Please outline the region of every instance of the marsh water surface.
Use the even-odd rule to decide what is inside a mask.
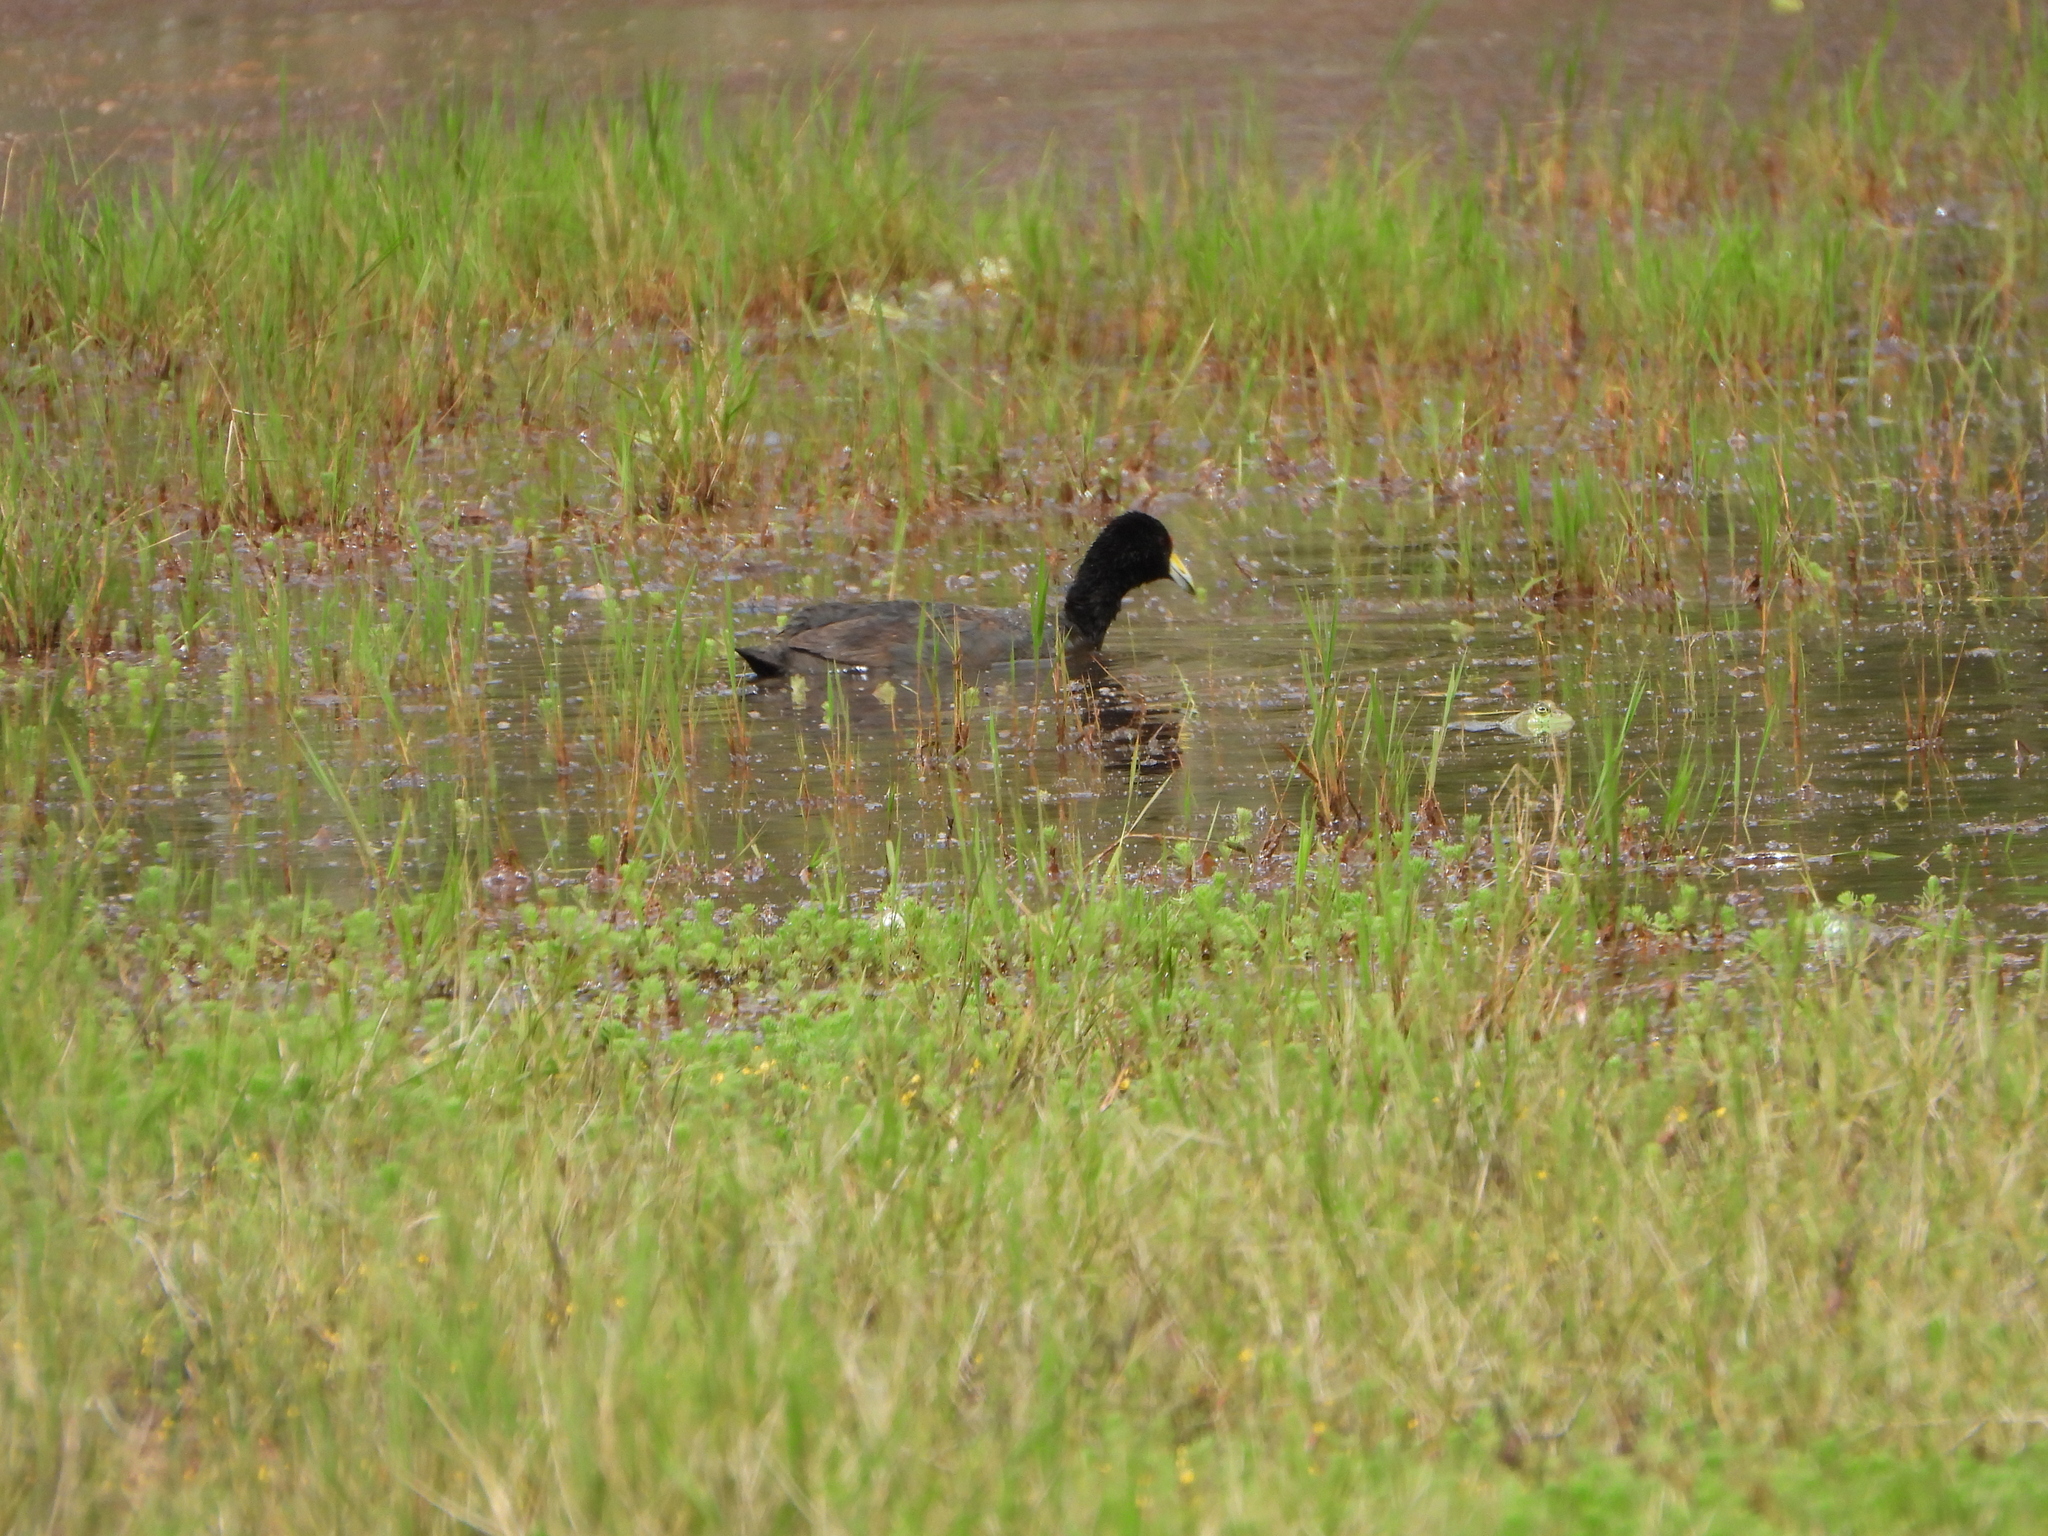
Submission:
[[[0,2],[0,137],[24,145],[66,141],[83,162],[164,152],[178,136],[196,133],[261,144],[285,121],[368,124],[456,88],[534,99],[630,90],[652,73],[749,92],[802,86],[831,72],[918,69],[930,92],[939,139],[1005,175],[1036,168],[1048,152],[1108,172],[1141,140],[1169,136],[1188,123],[1225,123],[1258,101],[1285,153],[1311,164],[1337,139],[1383,124],[1390,105],[1439,136],[1459,127],[1479,137],[1545,114],[1552,78],[1571,75],[1570,91],[1640,105],[1666,93],[1712,92],[1752,108],[1803,82],[1831,82],[1887,35],[1895,54],[1940,73],[2007,24],[2001,7],[1928,0],[1819,0],[1789,12],[1758,0],[1725,5],[1659,0],[1604,11],[1555,0],[1447,0],[1439,5],[1253,4],[1240,0],[1024,0],[992,5],[945,3],[822,4],[420,3],[291,3]]]

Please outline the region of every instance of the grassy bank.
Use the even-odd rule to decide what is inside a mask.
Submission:
[[[5,1183],[11,1246],[1,1479],[10,1527],[287,1530],[1277,1529],[2022,1531],[2039,1524],[2037,1213],[2044,1173],[2040,986],[2012,986],[1939,910],[1875,961],[1798,921],[1752,934],[1706,986],[1613,988],[1574,883],[1497,881],[1446,911],[1419,908],[1420,864],[1393,861],[1363,890],[1327,877],[1259,897],[1226,878],[1175,897],[1097,888],[1021,909],[998,873],[949,909],[801,913],[780,927],[661,905],[645,886],[506,910],[461,889],[346,918],[225,895],[210,922],[175,922],[176,882],[155,879],[114,919],[44,896],[6,912]],[[1714,913],[1667,926],[1673,950],[1713,946]]]

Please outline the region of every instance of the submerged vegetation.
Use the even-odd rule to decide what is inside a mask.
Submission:
[[[2031,790],[2041,639],[2048,30],[2024,27],[1959,83],[1868,67],[1755,123],[1562,99],[1546,122],[1452,149],[1351,144],[1305,175],[1276,166],[1254,132],[1185,145],[1114,185],[984,184],[921,142],[916,97],[858,83],[747,109],[652,84],[631,100],[530,112],[450,102],[367,140],[308,133],[252,166],[196,147],[123,183],[13,170],[0,222],[0,1176],[12,1278],[0,1294],[0,1524],[51,1529],[347,1529],[2026,1530],[2040,1526],[2044,1016]],[[1212,606],[1120,673],[753,685],[732,646],[802,599],[903,595],[1052,611],[1052,568],[1111,507],[1160,510]]]

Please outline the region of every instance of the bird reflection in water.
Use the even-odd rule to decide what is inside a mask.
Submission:
[[[1081,722],[1082,744],[1098,752],[1106,772],[1150,778],[1171,774],[1181,765],[1179,707],[1147,699],[1092,655],[1069,680],[1069,697]]]
[[[915,733],[918,760],[928,765],[957,756],[985,738],[971,720],[984,707],[1004,708],[982,690],[989,683],[1017,688],[1019,703],[1056,701],[1063,717],[1019,735],[1018,748],[1027,753],[1050,739],[1096,756],[1106,774],[1154,779],[1179,768],[1181,715],[1178,705],[1149,699],[1094,656],[1070,659],[1071,672],[1041,661],[987,669],[974,680],[936,670],[919,675],[871,676],[857,670],[837,670],[818,676],[762,680],[753,690],[757,699],[785,696],[802,726],[814,732],[850,731],[861,736]]]

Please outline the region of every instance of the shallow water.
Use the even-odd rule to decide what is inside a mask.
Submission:
[[[986,676],[963,698],[941,680],[814,679],[798,689],[728,675],[720,635],[771,628],[796,591],[878,585],[874,553],[822,537],[809,550],[697,538],[619,548],[563,541],[536,563],[523,543],[487,528],[440,554],[492,584],[473,698],[425,687],[398,699],[397,730],[378,703],[326,687],[305,621],[324,599],[362,597],[364,577],[301,573],[281,588],[295,626],[291,699],[223,692],[222,677],[251,663],[204,649],[178,664],[113,663],[71,693],[94,776],[126,781],[134,863],[155,862],[166,843],[196,866],[352,902],[370,882],[432,880],[458,837],[498,863],[510,897],[541,881],[579,881],[616,859],[619,827],[669,872],[673,893],[774,909],[816,894],[822,878],[869,902],[890,883],[947,879],[962,829],[995,828],[1010,852],[1052,826],[1080,853],[1164,872],[1203,854],[1256,875],[1262,851],[1289,866],[1310,796],[1292,757],[1306,742],[1311,619],[1334,616],[1340,696],[1354,713],[1371,686],[1394,708],[1398,744],[1388,760],[1413,797],[1431,770],[1447,821],[1525,813],[1540,826],[1559,802],[1583,807],[1605,732],[1625,719],[1624,788],[1651,819],[1628,882],[1653,906],[1686,880],[1737,901],[1870,894],[1887,903],[1965,896],[2016,939],[2048,928],[2048,798],[2029,759],[2048,709],[2048,646],[2037,598],[1898,601],[1878,591],[1758,608],[1730,577],[1653,604],[1532,608],[1482,550],[1465,573],[1447,548],[1374,544],[1372,498],[1308,517],[1290,500],[1251,496],[1235,506],[1164,496],[1157,504],[1206,590],[1145,589],[1128,604],[1103,657],[1116,694],[1107,713],[1076,708],[1074,692],[1102,686],[1039,667]],[[992,518],[938,535],[920,549],[903,593],[1008,604],[1028,594],[1040,547],[1077,551],[1093,515]],[[634,668],[710,641],[692,685],[627,721]],[[1488,729],[1541,697],[1564,704],[1580,724],[1555,743]],[[1706,787],[1674,844],[1653,847],[1673,779],[1689,754]],[[1911,716],[1945,693],[1948,714],[1938,743],[1911,742]],[[74,800],[60,766],[47,791],[52,807]],[[385,579],[393,611],[409,597],[403,579]],[[50,686],[26,672],[16,690]]]
[[[1334,140],[1380,119],[1389,106],[1432,131],[1458,120],[1485,140],[1496,120],[1524,121],[1546,110],[1546,76],[1625,104],[1666,92],[1717,92],[1743,107],[1764,104],[1791,79],[1833,80],[1891,29],[1892,49],[1938,75],[2007,23],[2003,7],[1938,0],[1837,0],[1785,14],[1760,0],[1724,5],[1656,0],[1604,10],[1550,0],[1454,0],[1408,7],[1305,2],[1279,7],[1236,0],[746,5],[404,3],[318,4],[0,0],[0,142],[33,150],[59,143],[86,169],[109,157],[161,154],[176,137],[197,132],[260,143],[283,121],[368,123],[453,86],[553,97],[626,89],[652,71],[748,91],[804,84],[836,69],[919,70],[936,108],[935,135],[1004,173],[1035,168],[1054,136],[1066,161],[1113,167],[1135,130],[1153,137],[1194,121],[1235,118],[1248,98],[1262,101],[1281,151],[1306,162]]]

